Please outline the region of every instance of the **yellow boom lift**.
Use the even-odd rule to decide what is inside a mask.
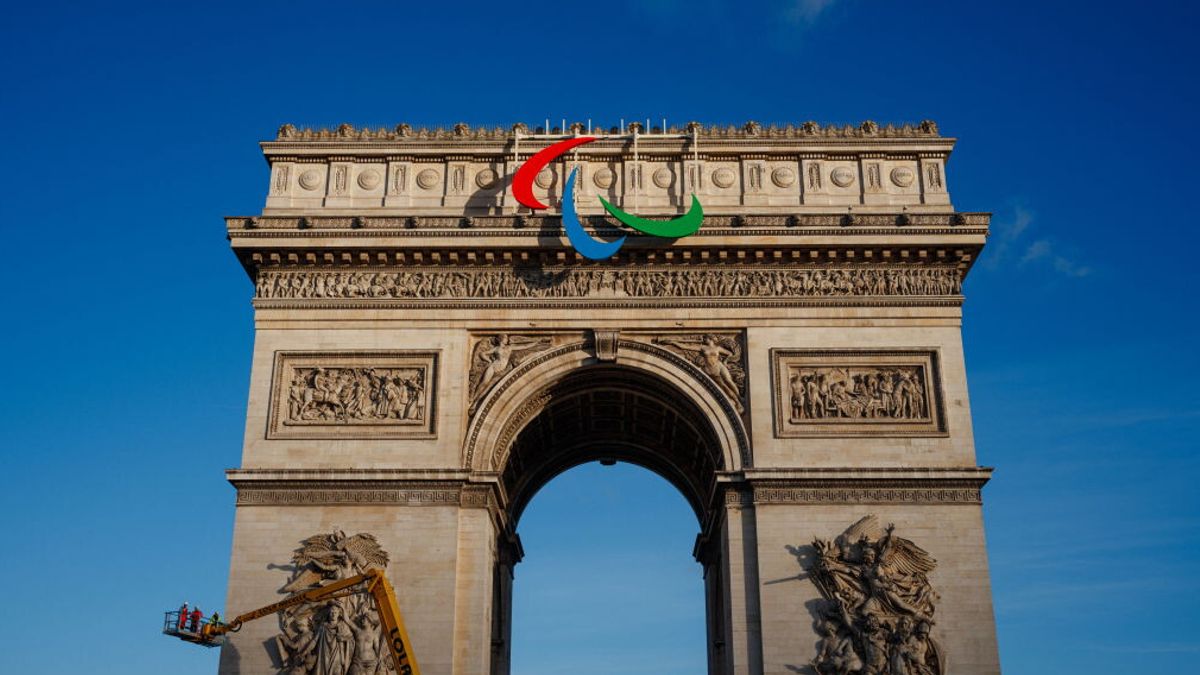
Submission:
[[[411,648],[411,643],[405,629],[393,588],[381,571],[372,568],[363,573],[316,588],[292,595],[275,603],[242,614],[227,622],[204,621],[194,630],[185,630],[188,622],[180,619],[178,611],[168,612],[163,632],[191,643],[212,647],[222,644],[226,633],[239,631],[244,623],[270,615],[296,605],[343,597],[356,593],[365,592],[371,595],[379,615],[388,647],[397,675],[421,675]]]

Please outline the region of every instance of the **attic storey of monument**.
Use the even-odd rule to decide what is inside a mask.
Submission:
[[[736,128],[694,125],[655,134],[630,126],[557,156],[531,178],[530,191],[547,209],[531,213],[512,196],[512,176],[530,156],[587,128],[556,135],[501,128],[299,130],[288,125],[262,147],[271,170],[263,213],[225,219],[230,245],[253,282],[256,334],[242,466],[227,475],[238,491],[228,610],[271,603],[286,580],[273,570],[311,536],[338,551],[336,525],[382,549],[424,673],[487,675],[508,673],[513,572],[523,553],[517,525],[531,497],[554,476],[584,461],[617,459],[649,468],[679,488],[698,518],[694,554],[704,570],[709,674],[841,673],[857,660],[880,672],[998,673],[980,499],[991,470],[976,466],[961,336],[962,283],[986,242],[990,214],[955,212],[948,193],[946,165],[955,144],[933,125],[771,126],[749,123]],[[693,193],[704,205],[703,227],[681,240],[632,235],[610,259],[586,260],[563,237],[560,216],[566,177],[574,173],[579,223],[595,238],[617,233],[598,198],[645,218],[669,220],[687,211]],[[281,634],[302,654],[306,627],[249,626],[224,646],[222,673],[268,672],[286,667],[265,644]],[[820,586],[797,579],[796,561],[813,570],[815,540],[826,541],[871,514],[882,525],[858,528],[869,540],[823,551]],[[344,637],[371,623],[356,614]]]

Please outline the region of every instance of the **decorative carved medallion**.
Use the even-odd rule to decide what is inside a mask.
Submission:
[[[792,185],[795,181],[796,176],[794,171],[790,168],[786,167],[778,167],[772,171],[771,176],[772,181],[777,187],[786,188]]]
[[[712,173],[712,180],[713,184],[722,189],[730,188],[734,183],[736,179],[736,175],[730,168],[720,168]]]
[[[498,333],[479,337],[473,346],[469,374],[469,414],[474,414],[479,404],[490,390],[506,375],[532,355],[550,348],[553,344],[552,339],[546,336]]]
[[[739,414],[744,412],[745,385],[746,377],[744,359],[743,333],[739,332],[715,332],[699,334],[671,334],[653,338],[653,343],[663,346],[687,358],[718,385],[733,403]]]
[[[280,633],[273,640],[278,669],[288,675],[344,675],[358,673],[376,675],[389,672],[389,652],[377,612],[369,595],[365,593],[352,593],[317,603],[305,603],[279,611]],[[329,534],[317,534],[305,540],[292,557],[292,575],[280,591],[289,595],[317,588],[373,569],[386,570],[389,557],[372,534],[360,533],[349,537],[339,529]]]
[[[267,438],[432,438],[435,432],[437,352],[423,351],[370,352],[277,352]]]
[[[836,186],[845,188],[853,184],[855,179],[854,171],[846,167],[837,167],[830,172],[830,179]]]
[[[382,179],[378,171],[372,169],[368,169],[359,174],[357,181],[359,187],[365,190],[372,190],[378,187],[381,183]]]
[[[540,171],[535,178],[535,183],[540,187],[547,190],[554,182],[554,175],[553,171],[547,168]]]
[[[945,431],[937,353],[931,350],[915,351],[805,351],[771,350],[775,379],[775,408],[776,436],[783,437],[880,435],[891,436],[942,435]]]
[[[652,178],[653,183],[659,188],[664,189],[669,188],[673,179],[673,174],[668,168],[660,168],[653,173]]]
[[[615,176],[612,170],[608,168],[601,168],[596,170],[593,176],[593,181],[596,186],[602,189],[609,189],[613,184]]]
[[[476,174],[475,179],[476,184],[479,188],[488,189],[495,186],[498,180],[498,175],[496,171],[492,169],[483,169]]]
[[[440,173],[434,169],[424,169],[417,174],[416,178],[416,182],[419,187],[426,190],[432,189],[440,183],[441,177]]]
[[[881,529],[875,515],[868,515],[852,525],[832,542],[817,538],[813,541],[816,557],[809,570],[809,576],[825,598],[825,605],[815,624],[821,637],[811,666],[818,675],[845,675],[870,673],[874,675],[944,675],[946,660],[939,643],[931,637],[935,607],[939,597],[926,576],[936,568],[936,561],[925,551],[909,540],[895,536],[893,524]]]
[[[301,173],[298,180],[299,185],[304,189],[309,191],[317,189],[321,184],[321,173],[314,169],[310,169]]]
[[[905,167],[895,167],[890,173],[890,179],[896,186],[905,188],[911,186],[915,180],[915,173],[911,168]]]

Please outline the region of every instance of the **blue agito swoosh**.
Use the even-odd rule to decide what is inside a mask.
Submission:
[[[611,257],[620,249],[627,237],[623,236],[611,242],[605,242],[591,237],[584,229],[577,216],[574,201],[574,185],[578,167],[571,171],[565,186],[565,190],[562,203],[562,223],[571,244],[584,257],[594,260],[603,260]]]

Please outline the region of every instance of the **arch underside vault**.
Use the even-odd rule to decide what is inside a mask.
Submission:
[[[599,364],[580,368],[534,396],[542,402],[540,409],[530,415],[501,459],[501,480],[509,499],[514,527],[532,496],[554,476],[587,461],[622,461],[641,466],[663,476],[685,496],[701,523],[712,499],[715,473],[726,467],[714,432],[696,407],[665,384],[633,369]]]

